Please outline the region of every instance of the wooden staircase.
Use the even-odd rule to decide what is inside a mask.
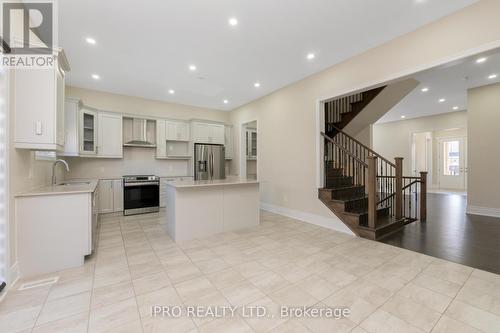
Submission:
[[[385,87],[375,89],[325,103],[325,133],[321,133],[324,138],[324,187],[319,189],[319,199],[333,212],[358,236],[374,240],[379,239],[401,228],[406,224],[418,220],[425,220],[426,210],[426,173],[421,173],[421,177],[403,177],[402,172],[403,158],[396,158],[394,162],[389,161],[341,130],[374,99]]]

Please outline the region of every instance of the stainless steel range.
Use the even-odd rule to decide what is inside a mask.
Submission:
[[[157,212],[159,211],[159,196],[160,182],[159,177],[151,175],[129,175],[123,177],[124,187],[124,215],[130,215]]]

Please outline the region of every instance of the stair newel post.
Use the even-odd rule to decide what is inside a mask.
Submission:
[[[377,199],[376,191],[377,183],[377,156],[368,156],[368,180],[367,184],[368,200],[368,224],[370,228],[375,229],[377,224],[377,213],[376,215]]]
[[[420,221],[426,221],[427,211],[427,178],[428,172],[420,172],[420,202]]]
[[[403,178],[402,180],[403,174],[403,157],[396,157],[395,160],[395,197],[395,208],[396,220],[401,220],[403,217]]]

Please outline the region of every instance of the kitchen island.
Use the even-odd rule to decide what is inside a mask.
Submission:
[[[216,180],[188,180],[171,182],[167,184],[166,193],[166,219],[166,230],[173,240],[177,242],[201,238],[219,233],[257,226],[259,222],[259,181],[252,179],[228,178]]]

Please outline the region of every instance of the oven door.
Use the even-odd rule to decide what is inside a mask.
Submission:
[[[124,214],[128,215],[146,213],[151,212],[155,212],[159,211],[159,184],[151,184],[141,183],[143,184],[126,183],[124,187]]]

